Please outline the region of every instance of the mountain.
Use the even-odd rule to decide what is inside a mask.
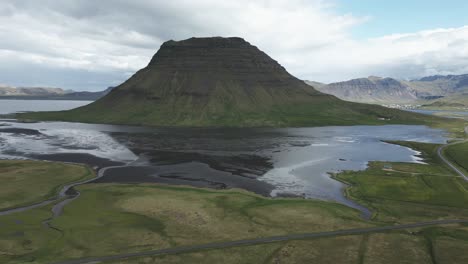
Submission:
[[[49,98],[51,99],[72,100],[86,100],[93,101],[98,99],[108,94],[115,87],[109,87],[106,89],[101,91],[95,92],[90,92],[86,91],[76,92],[75,91],[67,93],[63,95],[58,98]]]
[[[393,103],[398,102],[400,103],[405,102],[407,103],[412,102],[418,99],[417,92],[410,87],[410,86],[392,78],[383,78],[371,76],[372,77],[355,79],[343,82],[339,82],[321,86],[314,86],[321,92],[334,95],[341,99],[349,101],[367,103]]]
[[[415,104],[431,104],[438,105],[445,104],[461,105],[466,102],[468,106],[468,74],[463,75],[449,75],[445,76],[439,75],[425,77],[417,80],[407,81],[390,78],[383,78],[372,76],[367,78],[363,78],[317,86],[314,82],[305,81],[310,84],[322,92],[334,95],[341,99],[356,102],[384,104],[396,103]]]
[[[0,99],[11,99],[34,100],[89,100],[91,101],[96,100],[102,97],[111,91],[114,87],[110,87],[105,90],[96,92],[89,92],[85,91],[81,92],[77,92],[72,90],[64,90],[60,88],[53,88],[31,87],[15,87],[0,85]]]
[[[319,82],[313,81],[307,81],[306,79],[305,83],[313,87],[315,87],[313,88],[320,91],[322,87],[326,86],[327,84]]]
[[[438,75],[421,78],[421,79],[408,82],[407,83],[420,92],[424,92],[434,96],[446,96],[455,94],[466,93],[468,92],[468,73],[463,75],[448,75],[446,76]]]
[[[66,91],[60,88],[37,87],[15,87],[3,85],[0,85],[0,96],[58,96],[63,95],[67,93]]]
[[[114,89],[110,93],[89,105],[68,111],[18,114],[19,118],[50,120],[61,120],[100,123],[132,124],[162,126],[228,126],[232,127],[249,126],[304,126],[337,125],[404,123],[426,123],[429,117],[373,105],[366,105],[342,101],[334,96],[321,93],[290,74],[277,62],[242,38],[192,38],[181,41],[168,41],[163,44],[146,67],[140,70],[122,84]]]
[[[425,107],[440,108],[464,108],[468,107],[468,73],[463,75],[449,75],[445,76],[439,75],[425,77],[419,80],[410,82],[414,88],[428,93],[435,98],[428,98],[430,99],[435,99],[428,102],[424,102]]]

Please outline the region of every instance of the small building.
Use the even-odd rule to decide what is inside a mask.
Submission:
[[[384,170],[392,170],[392,164],[384,164],[383,167]]]

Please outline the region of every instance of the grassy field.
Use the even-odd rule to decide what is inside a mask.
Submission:
[[[38,263],[48,263],[55,260],[105,255],[126,252],[134,252],[158,248],[260,237],[264,236],[369,226],[374,225],[360,219],[359,212],[341,205],[327,202],[296,199],[269,199],[239,190],[219,191],[181,187],[173,187],[147,184],[135,185],[89,184],[78,187],[82,196],[65,208],[64,214],[51,223],[60,230],[45,229],[40,223],[47,218],[44,209],[21,213],[0,218],[0,247],[4,252],[0,253],[0,263],[23,263],[33,259]]]
[[[468,115],[459,113],[456,113],[459,111],[453,110],[447,110],[442,112],[436,113],[434,115],[442,117],[446,117],[453,118],[463,119],[468,121]],[[463,111],[466,112],[466,110]],[[461,109],[460,111],[462,111]]]
[[[332,230],[377,225],[360,219],[358,212],[343,206],[326,202],[292,199],[269,199],[239,190],[222,191],[143,184],[139,185],[90,184],[79,187],[82,196],[66,207],[64,215],[53,221],[52,225],[62,231],[43,228],[42,221],[50,216],[48,207],[8,216],[0,217],[0,263],[49,263],[60,260],[140,251],[184,245],[258,237],[281,234]],[[433,257],[432,251],[437,251],[438,263],[464,263],[454,261],[454,255],[463,260],[468,233],[467,227],[452,226],[443,228],[428,228],[397,232],[305,240],[195,252],[175,255],[136,258],[106,263],[227,263],[397,263],[402,258],[411,263],[428,263]],[[444,251],[448,246],[451,251],[450,256]]]
[[[427,124],[430,127],[441,129],[449,132],[451,138],[459,138],[463,139],[467,137],[467,135],[464,128],[468,126],[468,121],[467,121],[463,119],[445,118],[444,120],[448,120],[450,121],[438,122],[431,122]]]
[[[104,262],[108,264],[144,264],[167,263],[214,263],[239,264],[262,263],[267,264],[288,263],[305,263],[376,264],[415,263],[464,264],[468,260],[466,252],[468,248],[468,231],[456,226],[447,226],[442,228],[428,228],[421,230],[411,230],[407,232],[375,233],[377,234],[349,236],[286,242],[263,245],[240,247],[218,250],[210,250],[184,254],[133,258],[124,260]]]
[[[349,197],[371,208],[374,213],[374,220],[386,222],[401,222],[419,220],[450,218],[468,218],[468,183],[452,171],[441,162],[436,154],[438,145],[412,142],[392,142],[401,145],[410,147],[419,151],[427,164],[371,162],[368,169],[362,172],[348,171],[335,175],[336,178],[351,185],[346,192]]]
[[[69,183],[94,177],[94,174],[92,170],[84,166],[36,161],[0,161],[0,179],[2,183],[0,186],[0,210],[31,204],[54,197],[63,185]]]
[[[452,119],[448,119],[382,107],[377,105],[361,104],[342,101],[327,95],[305,96],[288,97],[291,95],[273,95],[263,89],[259,89],[246,93],[238,89],[219,89],[202,104],[191,97],[185,97],[169,98],[162,100],[157,105],[153,100],[130,93],[125,90],[117,90],[95,102],[86,106],[66,111],[25,113],[16,114],[16,119],[29,120],[69,121],[91,123],[104,123],[138,125],[159,126],[208,127],[293,127],[310,126],[410,124],[437,126],[458,126],[457,122]]]
[[[459,167],[468,173],[468,142],[464,142],[466,143],[455,144],[446,148],[445,147],[444,154],[451,160]]]
[[[138,258],[116,261],[104,262],[107,264],[142,264],[167,263],[171,264],[180,263],[214,263],[237,264],[264,263],[326,263],[355,264],[359,263],[359,251],[363,238],[360,236],[350,236],[346,237],[328,238],[317,240],[295,241],[283,243],[276,243],[263,245],[239,247],[219,250],[210,250],[193,253],[163,256],[147,257]]]
[[[441,219],[468,219],[468,184],[456,175],[438,159],[436,152],[439,145],[408,142],[390,142],[418,150],[427,164],[372,162],[367,170],[359,172],[344,172],[333,176],[352,185],[346,190],[349,197],[369,207],[375,213],[371,222],[359,218],[359,212],[339,204],[314,200],[292,199],[269,199],[241,190],[229,190],[223,191],[149,184],[89,184],[78,187],[82,196],[65,207],[64,214],[51,222],[55,229],[44,228],[43,221],[50,216],[50,206],[16,214],[0,217],[0,263],[49,263],[60,260],[143,251],[177,246],[243,239],[285,234],[323,231]],[[361,263],[466,263],[468,246],[468,225],[448,225],[439,227],[421,228],[383,233],[304,240],[204,251],[173,255],[145,257],[109,262],[114,264],[151,263]],[[458,149],[454,152],[461,157]]]

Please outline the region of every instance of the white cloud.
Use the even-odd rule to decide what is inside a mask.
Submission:
[[[240,36],[266,52],[286,67],[288,71],[300,78],[322,81],[334,81],[374,74],[406,78],[438,73],[460,73],[468,71],[468,27],[430,30],[408,34],[400,34],[365,40],[355,40],[350,34],[352,28],[364,23],[373,23],[368,17],[357,17],[350,14],[338,14],[331,1],[311,0],[268,0],[256,1],[178,0],[168,1],[140,0],[130,1],[120,0],[106,1],[72,0],[65,1],[55,0],[26,0],[0,4],[0,65],[16,65],[18,71],[27,72],[28,68],[52,69],[48,78],[54,83],[67,85],[63,76],[56,76],[60,69],[81,74],[80,80],[73,80],[68,88],[83,89],[101,89],[122,81],[135,71],[146,65],[163,41],[171,39],[179,40],[195,36]],[[0,82],[11,81],[12,66],[9,77],[0,71]],[[95,83],[85,78],[94,78],[100,74],[107,77],[99,78],[100,82]],[[35,85],[33,76],[29,76],[28,82]],[[48,71],[40,71],[46,75]]]
[[[361,76],[374,75],[381,75],[402,78],[414,78],[436,74],[459,74],[468,72],[468,26],[457,28],[427,30],[409,34],[399,34],[361,41],[349,39],[326,47],[319,52],[311,51],[306,57],[311,60],[322,61],[321,73],[326,77],[326,72],[330,72],[328,79],[343,79]]]

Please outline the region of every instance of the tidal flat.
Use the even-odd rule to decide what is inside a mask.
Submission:
[[[448,138],[448,134],[443,130],[420,126],[393,125],[385,126],[352,126],[344,127],[227,129],[175,128],[157,128],[54,122],[22,123],[3,120],[4,128],[0,129],[0,159],[32,159],[84,163],[96,169],[118,165],[127,165],[107,170],[99,182],[104,183],[123,183],[154,182],[221,189],[242,188],[266,196],[292,196],[334,201],[356,208],[360,206],[345,198],[342,191],[345,185],[331,178],[329,174],[345,170],[361,170],[366,169],[368,162],[373,160],[416,163],[421,162],[417,156],[418,152],[407,147],[384,143],[385,139],[437,143],[444,143]]]

